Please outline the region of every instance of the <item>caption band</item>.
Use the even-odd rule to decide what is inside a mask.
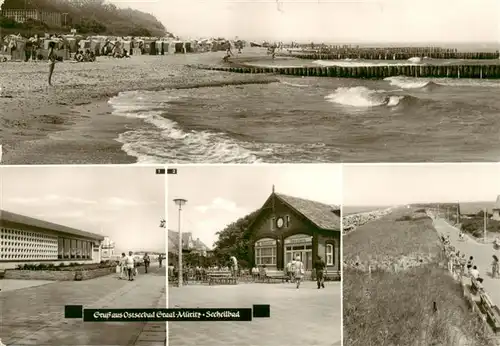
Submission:
[[[270,309],[269,305],[254,305],[253,308],[195,308],[191,309],[185,308],[169,309],[165,308],[161,309],[105,309],[83,309],[83,306],[75,305],[69,305],[65,307],[65,318],[76,318],[83,319],[84,322],[147,322],[190,321],[251,321],[255,318],[263,318],[270,317]]]

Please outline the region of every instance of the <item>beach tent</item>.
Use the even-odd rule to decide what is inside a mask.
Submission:
[[[89,40],[81,40],[79,43],[79,49],[82,50],[91,49],[91,41]]]

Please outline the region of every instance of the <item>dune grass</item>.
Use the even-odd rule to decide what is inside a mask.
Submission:
[[[447,346],[486,346],[491,344],[477,315],[471,311],[463,297],[463,289],[440,264],[445,260],[439,239],[430,219],[426,217],[416,217],[414,210],[398,209],[394,213],[360,227],[352,233],[344,237],[344,257],[347,261],[357,259],[373,261],[396,261],[415,253],[428,259],[403,271],[396,272],[388,270],[374,269],[370,274],[363,268],[344,267],[343,276],[343,300],[344,346],[428,346],[432,345]],[[436,302],[437,311],[433,310]]]
[[[404,256],[419,255],[426,258],[439,256],[442,251],[440,241],[437,234],[432,225],[432,219],[418,215],[415,219],[415,210],[401,208],[381,218],[360,226],[355,231],[343,237],[343,253],[344,261],[350,262],[360,260],[363,262],[367,261],[374,262],[384,262],[398,260]],[[405,220],[405,216],[409,216],[409,220]]]

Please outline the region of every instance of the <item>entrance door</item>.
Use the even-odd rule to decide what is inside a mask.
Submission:
[[[304,266],[306,271],[310,271],[312,268],[312,251],[310,250],[303,250],[299,251],[294,251],[293,256],[294,259],[298,257],[300,257],[301,262],[303,262]]]

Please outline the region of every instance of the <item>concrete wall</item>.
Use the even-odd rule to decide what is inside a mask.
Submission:
[[[74,281],[75,277],[76,271],[56,271],[34,270],[21,270],[9,269],[5,271],[4,279],[31,280],[40,280],[63,281]],[[82,280],[87,280],[92,279],[103,276],[109,275],[115,273],[115,266],[110,268],[102,268],[91,270],[82,271]]]

